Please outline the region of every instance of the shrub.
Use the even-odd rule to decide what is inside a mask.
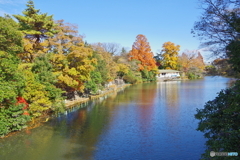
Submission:
[[[125,83],[129,83],[133,84],[137,83],[137,78],[136,78],[131,75],[126,75],[123,77],[123,81],[124,79]]]

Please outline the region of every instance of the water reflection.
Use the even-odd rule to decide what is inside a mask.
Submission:
[[[140,87],[139,96],[138,111],[137,109],[138,114],[138,118],[136,119],[136,123],[139,123],[140,127],[140,132],[145,136],[152,136],[150,135],[149,134],[149,129],[151,129],[152,118],[154,113],[154,100],[156,97],[156,85],[152,83],[153,84],[146,84]]]
[[[177,107],[179,103],[178,102],[179,96],[178,98],[179,94],[179,84],[182,82],[180,81],[171,81],[167,82],[159,82],[157,86],[160,93],[159,93],[162,98],[162,99],[166,99],[163,101],[165,101],[167,106],[171,108],[172,107]]]
[[[87,103],[87,107],[78,109],[67,114],[51,120],[41,127],[25,131],[8,138],[0,140],[0,160],[6,160],[16,159],[23,160],[66,159],[86,160],[91,159],[103,160],[110,159],[139,159],[199,159],[201,154],[204,150],[204,144],[205,140],[201,132],[196,132],[197,122],[193,116],[196,112],[196,108],[202,108],[205,102],[214,98],[217,92],[226,87],[226,83],[229,79],[221,77],[207,77],[203,80],[180,82],[152,83],[135,85],[124,90],[117,94],[115,93],[108,97],[102,98],[98,101],[91,102]]]

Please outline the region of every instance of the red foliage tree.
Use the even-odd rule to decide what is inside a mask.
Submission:
[[[15,98],[17,99],[17,101],[16,105],[20,104],[24,104],[24,107],[21,109],[26,110],[24,111],[23,115],[29,115],[28,111],[26,111],[27,110],[29,105],[24,98],[19,96],[20,97]]]

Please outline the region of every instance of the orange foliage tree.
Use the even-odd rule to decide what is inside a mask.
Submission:
[[[197,68],[202,71],[205,69],[205,64],[202,56],[200,52],[196,51],[186,51],[184,54],[183,52],[181,56],[178,56],[178,65],[180,66],[180,70],[186,72],[191,68]]]
[[[147,39],[144,35],[141,34],[137,35],[136,40],[133,45],[132,48],[132,49],[129,54],[129,60],[137,60],[141,62],[138,64],[140,72],[141,71],[145,69],[145,68],[149,71],[155,69],[156,67],[156,62],[154,58],[153,57],[153,52],[152,54],[151,49],[149,43],[148,44]]]

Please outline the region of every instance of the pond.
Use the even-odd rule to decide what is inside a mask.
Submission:
[[[205,103],[215,98],[220,90],[226,88],[230,79],[223,77],[205,77],[204,79],[191,81],[180,81],[149,83],[134,85],[127,88],[121,91],[88,103],[78,106],[75,110],[50,120],[40,127],[30,130],[26,130],[9,137],[0,140],[0,160],[44,160],[48,159],[59,160],[71,159],[72,160],[156,160],[169,160],[176,159],[180,160],[195,159],[199,159],[201,155],[205,150],[204,146],[205,140],[202,133],[196,130],[198,122],[194,117],[197,108],[203,108]]]

